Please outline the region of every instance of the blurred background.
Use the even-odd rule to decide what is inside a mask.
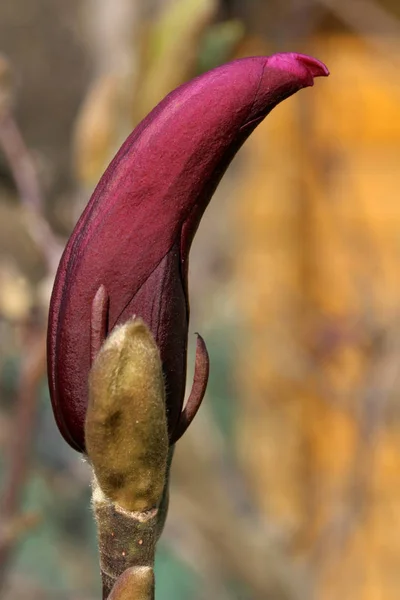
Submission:
[[[310,53],[327,63],[332,75],[277,107],[240,151],[206,212],[191,253],[190,286],[192,332],[199,330],[207,341],[211,359],[210,384],[201,411],[178,446],[174,462],[170,512],[157,557],[157,600],[392,600],[400,596],[400,148],[400,6],[396,0],[16,0],[0,3],[0,597],[6,600],[97,600],[101,596],[95,529],[90,508],[90,468],[65,444],[54,423],[46,382],[45,339],[48,304],[55,272],[65,242],[105,167],[134,126],[170,90],[199,73],[237,57],[285,51]],[[190,334],[189,378],[191,382],[195,336]]]

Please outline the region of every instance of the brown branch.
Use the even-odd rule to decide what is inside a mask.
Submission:
[[[45,372],[46,367],[45,332],[29,323],[26,330],[25,349],[23,354],[19,389],[14,420],[13,433],[9,447],[9,455],[8,459],[9,469],[8,474],[0,504],[1,533],[0,542],[0,589],[4,584],[9,564],[12,556],[15,543],[22,531],[33,524],[32,520],[20,515],[20,501],[27,477],[30,459],[30,451],[35,425],[38,386]],[[20,526],[25,522],[25,527]]]
[[[196,569],[201,564],[201,570],[209,575],[213,568],[215,575],[223,574],[227,579],[236,578],[246,584],[255,600],[269,598],[284,600],[302,600],[309,597],[308,582],[305,576],[274,536],[268,532],[265,521],[256,513],[249,516],[238,512],[234,495],[226,486],[226,469],[218,469],[220,450],[211,419],[203,410],[191,429],[191,435],[184,436],[177,449],[174,461],[174,476],[173,499],[166,528],[165,538],[181,558],[187,562],[192,559],[191,566]]]
[[[54,273],[58,265],[62,250],[62,245],[57,239],[43,215],[44,206],[39,183],[33,161],[16,122],[10,110],[5,110],[0,117],[0,146],[7,160],[19,193],[20,199],[27,213],[27,225],[29,232],[41,251],[46,261],[49,272]]]

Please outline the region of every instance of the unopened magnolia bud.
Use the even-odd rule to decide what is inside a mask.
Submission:
[[[188,269],[190,248],[201,219],[222,176],[236,153],[251,133],[276,105],[302,88],[313,85],[314,78],[328,75],[328,69],[316,59],[296,53],[284,53],[266,57],[249,57],[228,63],[200,76],[171,92],[137,127],[118,152],[103,176],[68,242],[56,275],[49,315],[48,338],[48,369],[50,393],[60,431],[74,448],[84,451],[83,419],[88,401],[87,386],[92,338],[91,323],[94,297],[102,285],[107,290],[109,305],[107,320],[110,331],[134,315],[142,317],[155,337],[161,356],[168,394],[167,411],[170,441],[174,444],[186,428],[200,403],[207,383],[208,363],[204,343],[199,345],[198,375],[188,411],[182,412],[184,401],[189,318]]]
[[[163,375],[159,352],[153,337],[142,320],[134,318],[114,330],[107,338],[93,364],[89,379],[89,404],[86,417],[86,448],[99,485],[104,495],[127,511],[145,511],[157,506],[161,499],[165,482],[168,448],[168,438]]]

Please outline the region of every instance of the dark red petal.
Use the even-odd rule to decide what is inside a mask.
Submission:
[[[174,429],[182,407],[185,375],[188,314],[187,289],[187,257],[193,237],[203,213],[219,181],[237,151],[254,128],[276,104],[303,87],[312,85],[314,76],[327,75],[327,70],[319,61],[300,54],[282,54],[269,57],[253,57],[232,62],[207,73],[173,91],[150,113],[128,138],[104,174],[66,247],[56,278],[49,316],[48,363],[50,392],[57,421],[64,436],[77,449],[84,449],[83,429],[87,402],[87,382],[90,365],[91,339],[90,327],[92,303],[99,286],[104,285],[109,295],[108,322],[109,330],[133,314],[141,317],[148,323],[159,346],[165,370],[170,431]]]

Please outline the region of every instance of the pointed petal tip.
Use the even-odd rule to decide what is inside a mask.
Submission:
[[[312,86],[314,82],[314,77],[329,76],[329,71],[325,64],[318,60],[310,56],[297,53],[280,53],[270,57],[268,61],[269,66],[272,66],[290,71],[294,74],[305,78],[304,82],[306,86]]]
[[[299,54],[295,54],[294,57],[310,71],[313,77],[327,76],[330,74],[328,69],[324,63],[314,58],[307,55]]]

